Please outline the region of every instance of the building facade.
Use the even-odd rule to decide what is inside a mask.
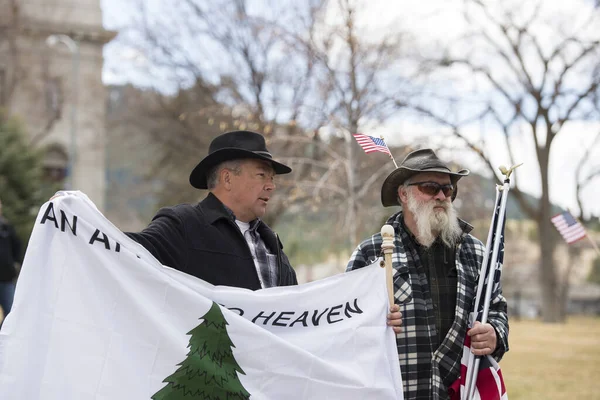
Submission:
[[[102,82],[103,46],[115,37],[115,33],[105,30],[102,23],[102,13],[99,0],[0,0],[0,105],[22,121],[27,131],[31,145],[43,148],[45,153],[44,168],[46,180],[60,183],[64,188],[83,191],[100,209],[104,210],[105,194],[106,90]]]

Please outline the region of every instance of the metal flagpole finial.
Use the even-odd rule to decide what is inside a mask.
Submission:
[[[507,169],[504,165],[499,166],[499,169],[504,176],[505,176],[505,180],[511,179],[510,178],[510,176],[515,169],[524,164],[522,163],[515,165]]]
[[[392,160],[397,170],[398,166],[384,138],[383,135],[380,135],[380,138],[383,142],[388,150],[390,157]]]

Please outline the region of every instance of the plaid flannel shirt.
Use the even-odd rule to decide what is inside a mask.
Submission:
[[[443,400],[448,398],[447,388],[459,377],[464,338],[468,324],[468,316],[473,306],[479,275],[479,271],[486,248],[479,240],[468,234],[473,228],[465,222],[459,219],[463,232],[461,243],[457,246],[455,259],[458,277],[455,319],[448,333],[438,348],[433,348],[436,334],[435,316],[425,271],[419,261],[417,251],[411,243],[408,233],[402,227],[401,221],[403,217],[401,211],[389,217],[387,223],[394,227],[395,235],[394,243],[395,247],[392,258],[395,303],[399,304],[403,317],[403,329],[396,337],[398,354],[402,375],[405,400]],[[498,292],[493,293],[489,312],[488,321],[494,328],[497,334],[498,346],[493,356],[499,361],[508,347],[508,322],[506,310],[506,302],[499,287]],[[371,264],[382,256],[381,246],[382,242],[381,234],[377,233],[360,244],[352,255],[347,266],[347,271],[358,269]]]
[[[244,234],[244,236],[249,235],[253,244],[251,252],[255,258],[255,263],[257,266],[257,272],[262,288],[268,288],[277,286],[277,256],[270,253],[266,247],[264,242],[260,235],[259,230],[262,223],[261,219],[256,219],[250,222],[250,227]]]

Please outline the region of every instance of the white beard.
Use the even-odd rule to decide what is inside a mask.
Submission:
[[[433,244],[437,237],[441,239],[445,246],[452,248],[457,244],[462,234],[462,230],[459,225],[456,210],[451,202],[434,200],[419,202],[411,192],[407,191],[408,202],[407,203],[408,210],[413,214],[417,228],[415,235],[421,245],[428,248]],[[433,209],[437,206],[444,207],[443,211]]]

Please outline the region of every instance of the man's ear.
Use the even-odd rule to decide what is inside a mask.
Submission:
[[[408,201],[407,190],[408,189],[403,186],[405,185],[400,185],[397,190],[398,196],[400,200],[401,204],[406,204]]]
[[[223,186],[226,190],[231,190],[231,186],[232,184],[231,180],[232,176],[231,171],[225,168],[223,168],[219,173],[219,179]]]

